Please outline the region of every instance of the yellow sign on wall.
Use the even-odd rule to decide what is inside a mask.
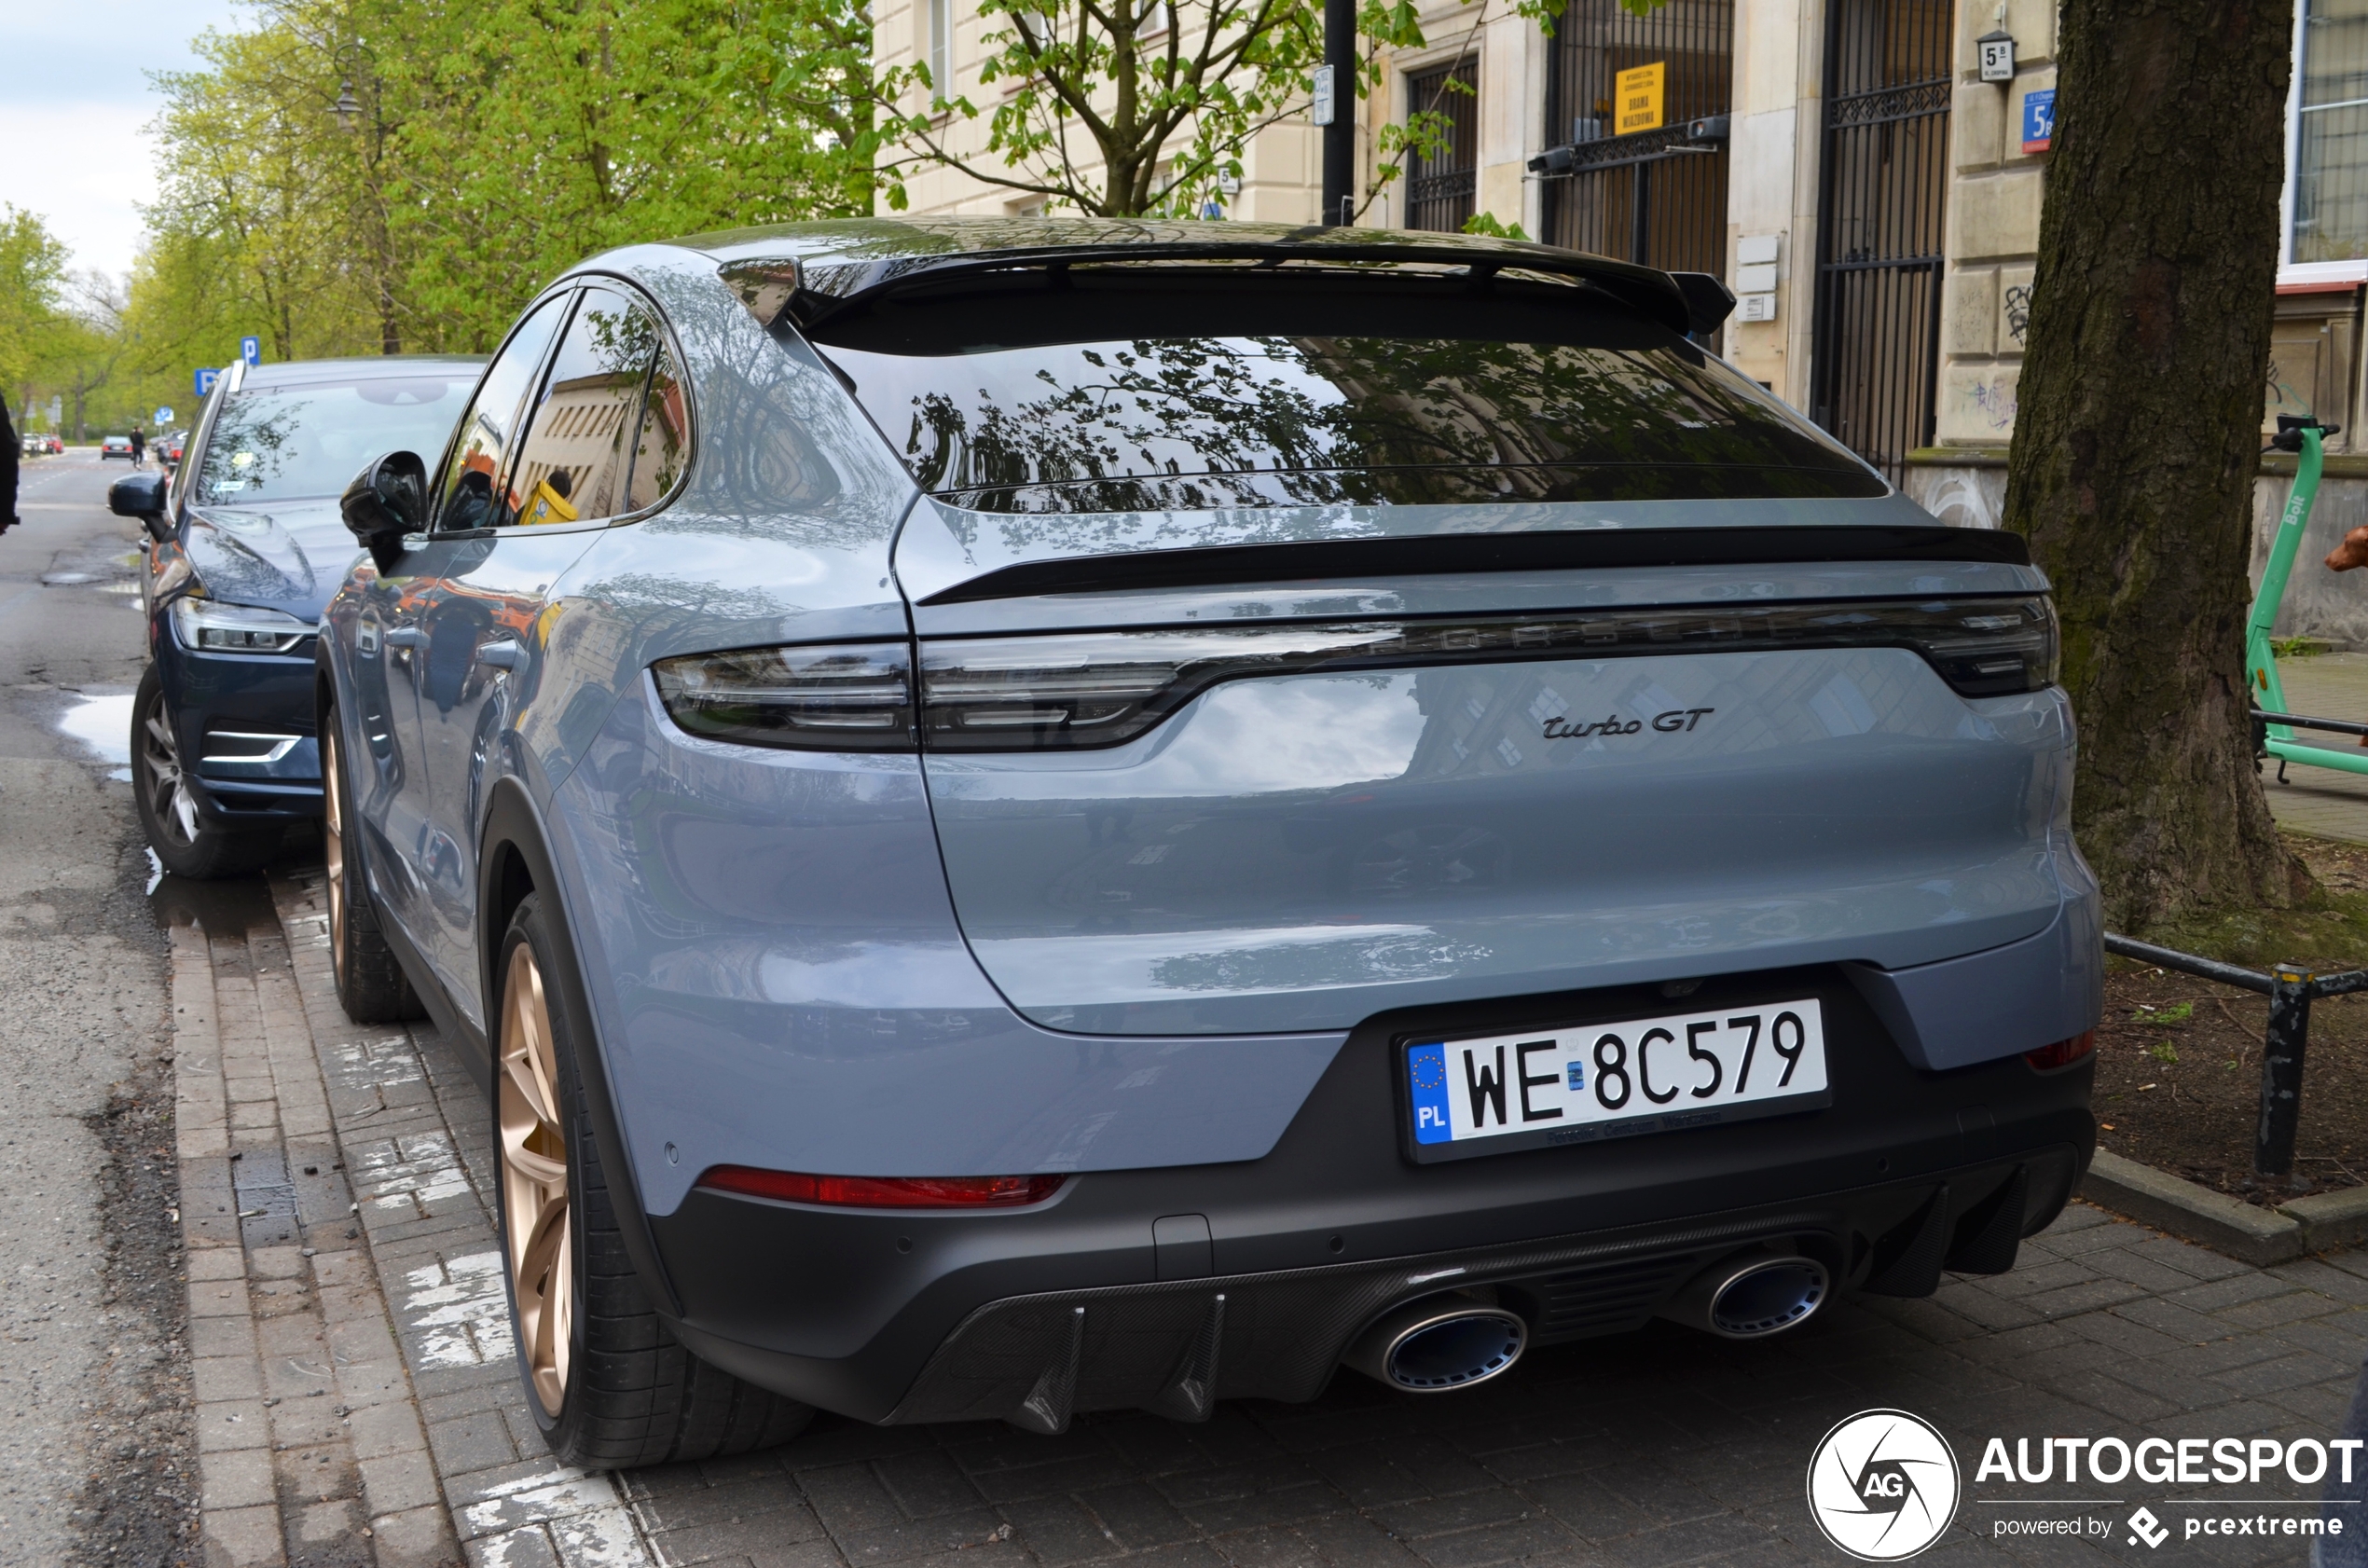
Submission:
[[[1616,135],[1658,129],[1663,124],[1665,62],[1659,62],[1619,72],[1616,79]]]

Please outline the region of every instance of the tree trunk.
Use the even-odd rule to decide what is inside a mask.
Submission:
[[[2061,9],[2058,114],[2004,511],[2054,584],[2064,636],[2064,679],[2082,729],[2074,830],[2103,887],[2108,928],[2132,932],[2210,909],[2291,902],[2309,883],[2277,838],[2252,758],[2243,652],[2252,502],[2273,308],[2293,0],[2066,0]]]

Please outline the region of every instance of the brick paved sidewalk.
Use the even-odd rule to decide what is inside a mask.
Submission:
[[[204,1536],[208,1565],[436,1564],[458,1561],[408,1382],[361,1235],[308,1024],[269,905],[232,895],[218,901],[226,915],[247,904],[253,922],[218,918],[219,930],[179,925],[171,931],[176,1117]]]
[[[1954,1535],[1920,1561],[2049,1562],[2155,1555],[2125,1543],[2118,1522],[2142,1502],[2174,1528],[2216,1499],[2213,1487],[2048,1487],[1973,1479],[1987,1437],[2330,1437],[2368,1349],[2368,1253],[2256,1270],[2076,1204],[2004,1277],[1950,1280],[1931,1301],[1849,1300],[1786,1339],[1741,1346],[1673,1327],[1540,1351],[1498,1384],[1429,1399],[1395,1395],[1347,1372],[1313,1406],[1231,1403],[1202,1426],[1132,1413],[1084,1417],[1063,1437],[1035,1437],[995,1424],[878,1430],[827,1417],[791,1447],[734,1461],[602,1478],[564,1471],[543,1453],[514,1372],[488,1207],[489,1117],[456,1058],[431,1029],[350,1025],[333,1001],[316,874],[272,885],[284,928],[177,944],[176,1006],[202,957],[215,996],[252,991],[263,1011],[210,1022],[225,1043],[224,1136],[238,1138],[258,1059],[300,1091],[299,1054],[319,1065],[320,1109],[280,1110],[282,1148],[315,1148],[324,1110],[353,1193],[296,1198],[327,1336],[380,1294],[402,1376],[376,1350],[332,1368],[339,1404],[363,1408],[345,1383],[409,1395],[443,1499],[445,1526],[473,1564],[709,1563],[723,1568],[922,1562],[1063,1565],[1109,1560],[1239,1564],[1621,1564],[1841,1562],[1809,1520],[1803,1483],[1810,1449],[1836,1419],[1873,1406],[1903,1407],[1936,1423],[1955,1444],[1967,1484]],[[336,1520],[379,1520],[375,1483],[408,1501],[361,1421],[337,1419],[330,1442],[271,1451],[283,1469],[351,1457],[363,1491]],[[1976,1500],[2113,1496],[2111,1540],[1992,1539],[1998,1520],[2058,1517],[2066,1510]],[[244,1248],[249,1316],[304,1307],[304,1276],[268,1273],[263,1236]],[[2179,1561],[2301,1562],[2291,1544],[2249,1537],[2180,1542]],[[2272,1513],[2316,1492],[2274,1475],[2242,1497]],[[280,1525],[289,1544],[322,1525],[282,1483]],[[329,1223],[346,1201],[359,1204],[358,1244]],[[244,1420],[299,1422],[294,1397]],[[214,1104],[185,1090],[185,1118]],[[391,1410],[367,1430],[400,1432]]]

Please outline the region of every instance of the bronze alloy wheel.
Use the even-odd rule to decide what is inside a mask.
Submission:
[[[567,1389],[574,1310],[568,1147],[559,1098],[559,1080],[548,1001],[531,942],[518,941],[510,950],[501,1014],[499,1106],[505,1226],[505,1251],[522,1355],[545,1416],[558,1416]]]
[[[338,749],[334,728],[324,728],[321,737],[324,790],[324,840],[329,918],[329,936],[332,964],[342,970],[345,963],[348,943],[345,873],[344,835],[338,769]]]

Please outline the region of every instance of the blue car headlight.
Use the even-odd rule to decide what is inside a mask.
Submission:
[[[183,647],[206,653],[289,653],[315,633],[315,626],[286,613],[267,608],[220,603],[193,593],[173,599],[169,607],[176,636]]]

